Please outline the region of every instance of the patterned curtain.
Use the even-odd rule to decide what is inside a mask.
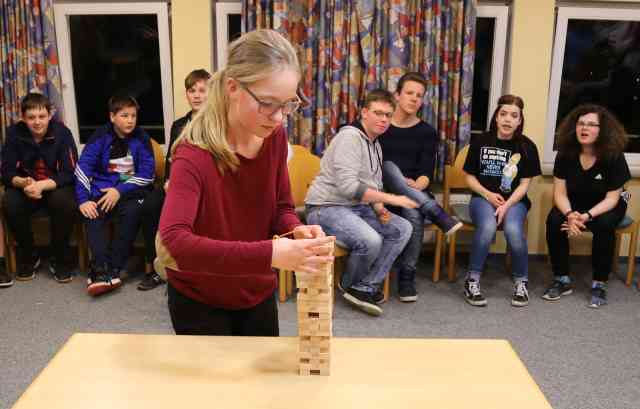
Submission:
[[[53,18],[53,0],[0,0],[0,125],[3,141],[6,128],[20,119],[20,99],[32,90],[48,96],[55,108],[57,116],[61,121],[63,117],[60,76]]]
[[[440,175],[445,162],[450,164],[457,151],[469,140],[471,125],[471,96],[473,85],[475,14],[475,0],[243,0],[243,19],[245,29],[273,28],[288,36],[297,48],[304,71],[303,89],[312,104],[289,122],[290,141],[312,148],[317,153],[321,153],[339,125],[355,120],[357,108],[367,91],[380,86],[394,91],[398,80],[406,71],[419,71],[427,77],[431,85],[426,94],[422,117],[438,130],[442,143],[438,167]]]

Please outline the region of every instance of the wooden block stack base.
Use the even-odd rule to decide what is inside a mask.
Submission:
[[[297,299],[299,344],[298,353],[299,375],[319,375],[328,376],[330,372],[330,359],[332,328],[333,294],[333,263],[328,263],[320,274],[296,273],[296,280],[299,289]],[[332,242],[329,254],[333,254],[334,246]]]

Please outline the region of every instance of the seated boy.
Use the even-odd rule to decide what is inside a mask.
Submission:
[[[171,148],[186,125],[204,104],[208,93],[208,86],[207,82],[211,76],[205,69],[198,69],[191,72],[185,79],[186,98],[191,108],[185,116],[176,120],[172,125],[165,163],[165,180],[162,188],[154,189],[145,200],[142,213],[142,226],[145,243],[145,256],[146,262],[152,265],[156,257],[155,238],[158,228],[160,216],[166,193],[169,185]],[[153,289],[165,281],[153,270],[145,276],[137,288],[142,291]]]
[[[51,104],[46,96],[36,93],[28,93],[21,102],[22,120],[8,129],[2,155],[2,179],[6,189],[3,199],[3,215],[18,245],[18,270],[16,276],[17,280],[25,281],[33,279],[40,264],[40,257],[35,253],[31,221],[32,214],[42,209],[46,209],[50,219],[52,256],[49,263],[54,279],[61,283],[71,282],[72,278],[69,265],[66,258],[69,253],[69,241],[76,218],[76,205],[73,190],[74,179],[73,174],[77,158],[77,149],[72,135],[69,129],[61,123],[52,120]]]
[[[95,296],[117,288],[121,285],[120,273],[128,258],[140,224],[142,204],[153,184],[155,164],[148,134],[136,125],[138,105],[132,96],[113,96],[108,103],[110,123],[99,129],[93,134],[83,151],[75,171],[77,201],[87,227],[88,239],[92,257],[87,289],[89,294]],[[108,240],[107,221],[113,217],[116,224],[115,234],[109,246]]]

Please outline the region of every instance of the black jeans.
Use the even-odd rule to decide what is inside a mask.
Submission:
[[[194,300],[182,294],[168,283],[168,303],[170,315],[176,335],[260,336],[279,336],[277,305],[275,299],[275,293],[259,304],[251,308],[240,310],[230,310],[212,307]]]
[[[586,227],[593,233],[592,252],[593,280],[602,281],[607,281],[611,270],[615,248],[615,229],[623,218],[626,212],[626,204],[621,200],[614,209],[596,217],[591,221],[586,223]],[[561,226],[567,219],[555,206],[548,215],[546,223],[546,232],[548,248],[554,276],[569,275],[569,242],[566,232],[561,231]]]
[[[145,245],[145,261],[148,263],[152,263],[156,257],[155,242],[155,237],[158,230],[161,213],[166,195],[164,189],[161,187],[155,189],[147,195],[147,196],[142,207],[142,228]]]
[[[8,226],[18,244],[18,257],[21,262],[27,262],[33,251],[34,244],[31,219],[34,213],[44,209],[49,215],[51,227],[51,248],[57,262],[61,264],[66,264],[66,257],[69,252],[69,243],[73,228],[77,219],[78,213],[74,190],[72,186],[67,186],[43,192],[42,198],[37,200],[31,199],[20,189],[10,187],[6,190],[2,203],[4,216]]]

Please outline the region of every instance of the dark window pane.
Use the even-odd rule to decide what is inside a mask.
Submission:
[[[242,33],[241,14],[228,14],[228,37],[229,41],[232,41],[239,37]]]
[[[557,124],[576,106],[582,103],[598,103],[610,109],[623,123],[631,138],[626,152],[640,153],[640,23],[631,21],[593,20],[570,19],[568,23],[558,111]]]
[[[107,101],[115,93],[126,92],[135,97],[141,108],[138,114],[138,125],[142,126],[157,142],[164,143],[164,125],[157,16],[147,15],[74,15],[69,17],[73,72],[77,111],[81,143],[85,143],[94,131],[109,120]]]
[[[491,81],[492,62],[493,56],[495,23],[496,19],[492,17],[478,17],[476,20],[476,52],[474,64],[473,98],[472,103],[472,130],[477,131],[482,131],[486,129],[489,104]]]

